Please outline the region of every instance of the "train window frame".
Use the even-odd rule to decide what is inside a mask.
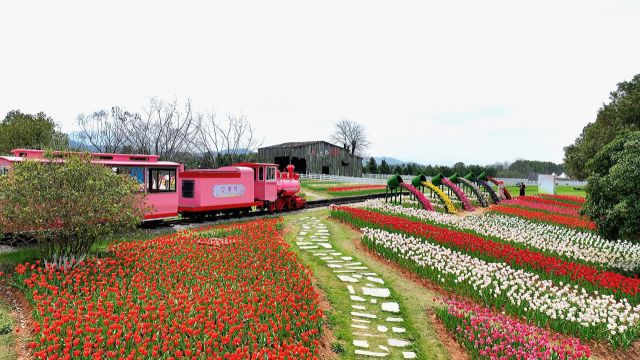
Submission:
[[[271,182],[277,181],[276,180],[276,175],[275,167],[271,166],[268,166],[266,170],[266,181]]]
[[[147,188],[149,193],[173,193],[177,192],[177,169],[173,168],[148,168],[148,179]],[[161,172],[168,172],[169,178],[170,180],[173,174],[174,182],[173,180],[173,185],[169,179],[169,189],[159,189],[159,181],[158,174]],[[155,178],[155,183],[158,188],[154,188],[154,180]]]
[[[114,173],[120,175],[124,174],[129,176],[133,179],[136,180],[139,185],[139,191],[143,192],[146,191],[147,181],[145,167],[139,166],[112,166],[111,169]],[[133,169],[138,169],[141,176],[142,174],[142,180],[136,176],[132,176],[131,171]]]
[[[258,169],[258,181],[264,181],[265,176],[264,175],[264,167],[262,166],[261,165]]]

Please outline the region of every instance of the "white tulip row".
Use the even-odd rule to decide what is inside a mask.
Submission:
[[[402,204],[401,206],[397,200],[394,206],[403,207],[411,206],[417,208],[422,208],[422,205],[417,201],[412,199],[404,198],[404,196],[402,200]],[[434,208],[437,208],[444,209],[444,205],[439,200],[435,201],[432,200],[434,199],[430,199],[431,203]],[[365,205],[367,204],[362,204]]]
[[[569,285],[553,281],[540,279],[538,275],[522,270],[517,270],[504,263],[491,263],[426,241],[421,239],[377,229],[362,228],[363,236],[377,248],[381,247],[401,258],[412,262],[430,271],[433,279],[457,287],[464,287],[471,289],[484,299],[500,298],[508,304],[530,315],[543,314],[553,321],[569,322],[576,328],[586,328],[602,335],[609,334],[613,336],[624,333],[630,330],[635,332],[640,322],[640,305],[633,307],[626,299],[618,300],[612,296],[600,294],[596,291],[592,293],[577,285]]]
[[[459,216],[397,206],[376,200],[366,202],[365,207],[410,216],[473,231],[486,236],[494,236],[507,241],[519,243],[574,259],[578,259],[592,263],[601,264],[611,269],[632,270],[640,268],[640,245],[620,240],[616,241],[608,241],[594,233],[548,224],[531,221],[521,218],[496,214]]]

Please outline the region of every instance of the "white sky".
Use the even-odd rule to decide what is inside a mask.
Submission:
[[[64,131],[73,131],[77,114],[119,105],[138,112],[151,96],[183,99],[190,97],[197,109],[245,113],[268,144],[328,138],[336,121],[346,117],[366,126],[372,143],[369,153],[425,163],[489,163],[520,158],[562,161],[562,147],[572,142],[586,123],[595,119],[596,112],[617,84],[640,72],[640,1],[489,1],[262,1],[258,2],[230,1],[215,3],[208,1],[60,1],[3,1],[0,5],[0,115],[16,108],[26,112],[44,111],[60,123]]]

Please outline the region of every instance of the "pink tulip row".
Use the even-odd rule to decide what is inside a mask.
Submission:
[[[510,205],[523,207],[527,208],[540,210],[566,215],[578,217],[578,209],[574,208],[566,207],[550,204],[541,203],[537,202],[529,201],[518,198],[516,198],[509,200],[505,200],[501,202],[501,205]]]
[[[444,301],[446,308],[438,310],[438,315],[445,325],[469,351],[473,358],[486,359],[585,359],[591,356],[590,348],[574,338],[562,338],[538,327],[522,323],[502,315],[496,314],[487,308],[463,301],[449,299]]]

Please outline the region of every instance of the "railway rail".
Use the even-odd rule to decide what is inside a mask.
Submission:
[[[306,206],[301,209],[284,211],[279,213],[269,213],[265,211],[256,211],[234,215],[230,214],[198,219],[180,218],[155,222],[146,222],[140,225],[141,228],[160,231],[167,228],[180,228],[195,227],[210,224],[230,222],[246,218],[255,218],[275,216],[306,211],[310,209],[326,207],[333,204],[349,204],[361,202],[371,199],[382,198],[386,195],[381,193],[379,194],[374,194],[354,196],[338,198],[315,200],[306,202]],[[2,237],[0,240],[0,245],[18,246],[22,245],[33,244],[26,235],[5,234],[0,234]]]
[[[354,196],[339,198],[323,199],[319,200],[307,201],[305,207],[301,209],[289,210],[277,213],[271,213],[264,211],[256,211],[232,215],[230,214],[196,220],[183,218],[170,220],[165,220],[161,222],[148,222],[140,225],[149,229],[158,229],[177,226],[192,227],[200,226],[208,224],[231,222],[239,219],[248,218],[255,218],[275,216],[306,211],[312,209],[326,207],[333,204],[337,205],[342,204],[349,204],[361,202],[372,199],[382,198],[386,196],[383,192],[379,194],[374,194]]]

